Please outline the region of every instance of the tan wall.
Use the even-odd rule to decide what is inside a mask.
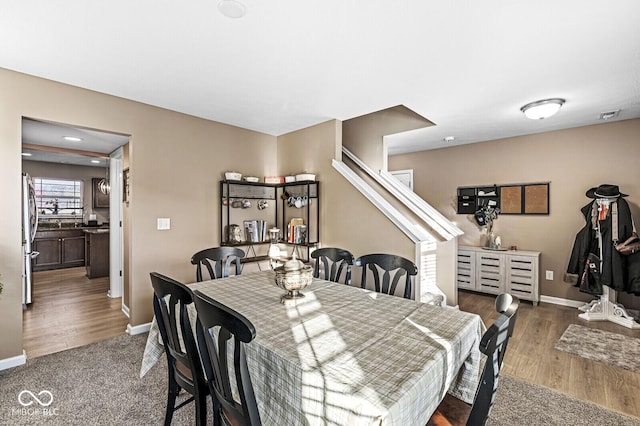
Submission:
[[[457,215],[455,206],[457,186],[538,182],[550,181],[550,212],[549,216],[501,215],[493,226],[505,246],[517,245],[519,249],[541,251],[540,277],[541,295],[588,302],[592,297],[579,291],[570,284],[562,282],[576,233],[585,225],[579,209],[590,201],[584,195],[587,189],[603,183],[618,184],[623,192],[630,194],[628,198],[636,224],[640,223],[640,168],[637,164],[640,154],[640,119],[617,122],[428,151],[390,157],[389,170],[414,169],[414,189],[417,193],[465,231],[459,244],[480,245],[481,234],[471,215]],[[618,299],[628,307],[640,307],[640,298],[622,293]],[[546,269],[554,271],[554,281],[544,279]]]
[[[22,354],[21,263],[21,222],[20,217],[21,193],[21,119],[26,117],[130,135],[131,202],[129,208],[129,272],[131,324],[135,326],[149,321],[152,316],[150,272],[155,270],[185,281],[194,281],[194,271],[188,260],[195,251],[219,243],[219,183],[224,171],[231,169],[259,176],[275,174],[276,168],[276,141],[275,137],[206,120],[6,70],[0,68],[0,187],[6,204],[16,208],[4,209],[0,223],[0,272],[6,289],[0,297],[0,359]],[[156,220],[159,216],[171,218],[171,231],[156,231]]]
[[[88,215],[94,213],[97,219],[100,223],[109,221],[109,208],[93,208],[92,178],[105,178],[106,173],[106,169],[97,167],[42,162],[23,160],[22,165],[22,171],[29,174],[33,177],[40,177],[83,180],[83,200],[85,220],[88,220]],[[79,216],[76,221],[82,221],[83,217]]]
[[[0,69],[0,129],[0,190],[5,206],[0,214],[0,281],[5,285],[0,297],[0,360],[22,355],[22,277],[21,192],[22,183],[21,178],[21,116],[10,113],[13,103],[10,84],[2,78]]]
[[[343,144],[362,161],[375,171],[387,169],[387,153],[383,141],[384,136],[433,125],[427,120],[404,106],[401,105],[347,120],[343,122]]]
[[[341,157],[342,122],[330,121],[325,123],[294,132],[278,137],[278,157],[279,173],[286,174],[299,170],[305,170],[316,173],[320,184],[320,215],[322,219],[320,234],[320,239],[324,247],[339,247],[347,249],[356,257],[369,253],[382,252],[399,254],[412,260],[415,256],[415,244],[408,238],[367,200],[331,166],[331,162],[336,156]],[[361,272],[354,268],[356,276]]]

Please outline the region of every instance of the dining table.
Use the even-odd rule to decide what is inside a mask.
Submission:
[[[315,279],[301,292],[305,297],[281,302],[284,290],[276,286],[274,270],[195,283],[188,286],[243,314],[256,328],[256,336],[245,348],[248,366],[261,419],[264,425],[425,425],[447,392],[471,404],[480,378],[482,359],[479,344],[486,327],[478,315],[461,311],[456,308],[436,306],[339,283]],[[147,339],[140,372],[141,378],[165,354],[155,318]],[[195,306],[190,310],[195,320]]]

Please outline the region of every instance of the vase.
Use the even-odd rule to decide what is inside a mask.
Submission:
[[[496,236],[494,232],[492,231],[491,230],[488,234],[487,243],[487,247],[491,249],[497,249]]]

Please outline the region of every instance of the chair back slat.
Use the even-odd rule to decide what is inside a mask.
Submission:
[[[193,295],[190,289],[181,283],[156,272],[152,272],[150,276],[154,292],[153,303],[154,312],[167,357],[169,384],[167,410],[164,424],[169,424],[176,408],[183,406],[184,402],[175,407],[175,399],[182,388],[194,396],[196,403],[196,424],[206,424],[206,397],[208,391],[192,325],[189,317],[188,308],[193,302]]]
[[[214,415],[227,425],[260,425],[261,422],[246,361],[245,345],[255,339],[255,328],[251,322],[239,313],[211,298],[195,290],[194,300],[198,314],[197,333],[199,347],[210,391],[217,401],[214,410]],[[232,385],[234,381],[240,401],[235,401]],[[233,361],[233,369],[229,364],[230,357]],[[228,353],[232,345],[234,354]],[[231,380],[232,373],[235,380]]]
[[[337,282],[342,282],[348,285],[351,283],[351,269],[354,262],[354,257],[350,252],[344,249],[336,248],[321,248],[311,252],[311,257],[315,259],[313,274],[314,278],[323,278],[330,281]],[[344,281],[341,280],[343,270],[346,271]]]
[[[198,252],[192,256],[191,263],[196,265],[196,281],[199,282],[210,279],[214,279],[225,278],[229,276],[231,263],[235,264],[235,275],[240,275],[242,270],[241,259],[245,257],[245,253],[242,249],[235,247],[230,247],[224,246],[205,249]],[[205,267],[208,277],[203,274]]]
[[[499,380],[499,373],[501,369],[509,338],[512,335],[516,319],[519,302],[518,298],[509,295],[510,299],[499,295],[496,301],[496,309],[502,312],[498,318],[489,328],[482,337],[479,347],[481,352],[487,356],[485,365],[467,423],[468,426],[484,426],[489,416],[495,397]]]
[[[411,299],[413,283],[413,277],[417,275],[417,266],[411,261],[400,256],[389,254],[368,254],[362,256],[356,260],[356,265],[362,267],[361,288],[367,288],[367,271],[370,270],[373,277],[375,291],[391,295],[395,294],[399,283],[402,277],[405,277],[403,298]],[[381,282],[379,271],[384,271]]]
[[[180,361],[190,369],[201,370],[192,327],[188,315],[187,306],[193,302],[191,290],[182,284],[170,278],[154,272],[151,276],[152,285],[154,289],[154,309],[161,336],[165,345],[165,350],[169,351],[170,355]]]

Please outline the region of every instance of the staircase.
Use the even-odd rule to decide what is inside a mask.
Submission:
[[[418,276],[416,280],[414,294],[415,299],[427,303],[457,304],[457,299],[455,279],[456,275],[457,239],[463,232],[440,213],[386,171],[374,171],[345,147],[342,147],[342,161],[333,159],[332,166],[374,206],[379,210],[403,233],[415,244],[415,255],[412,259],[418,268]]]

